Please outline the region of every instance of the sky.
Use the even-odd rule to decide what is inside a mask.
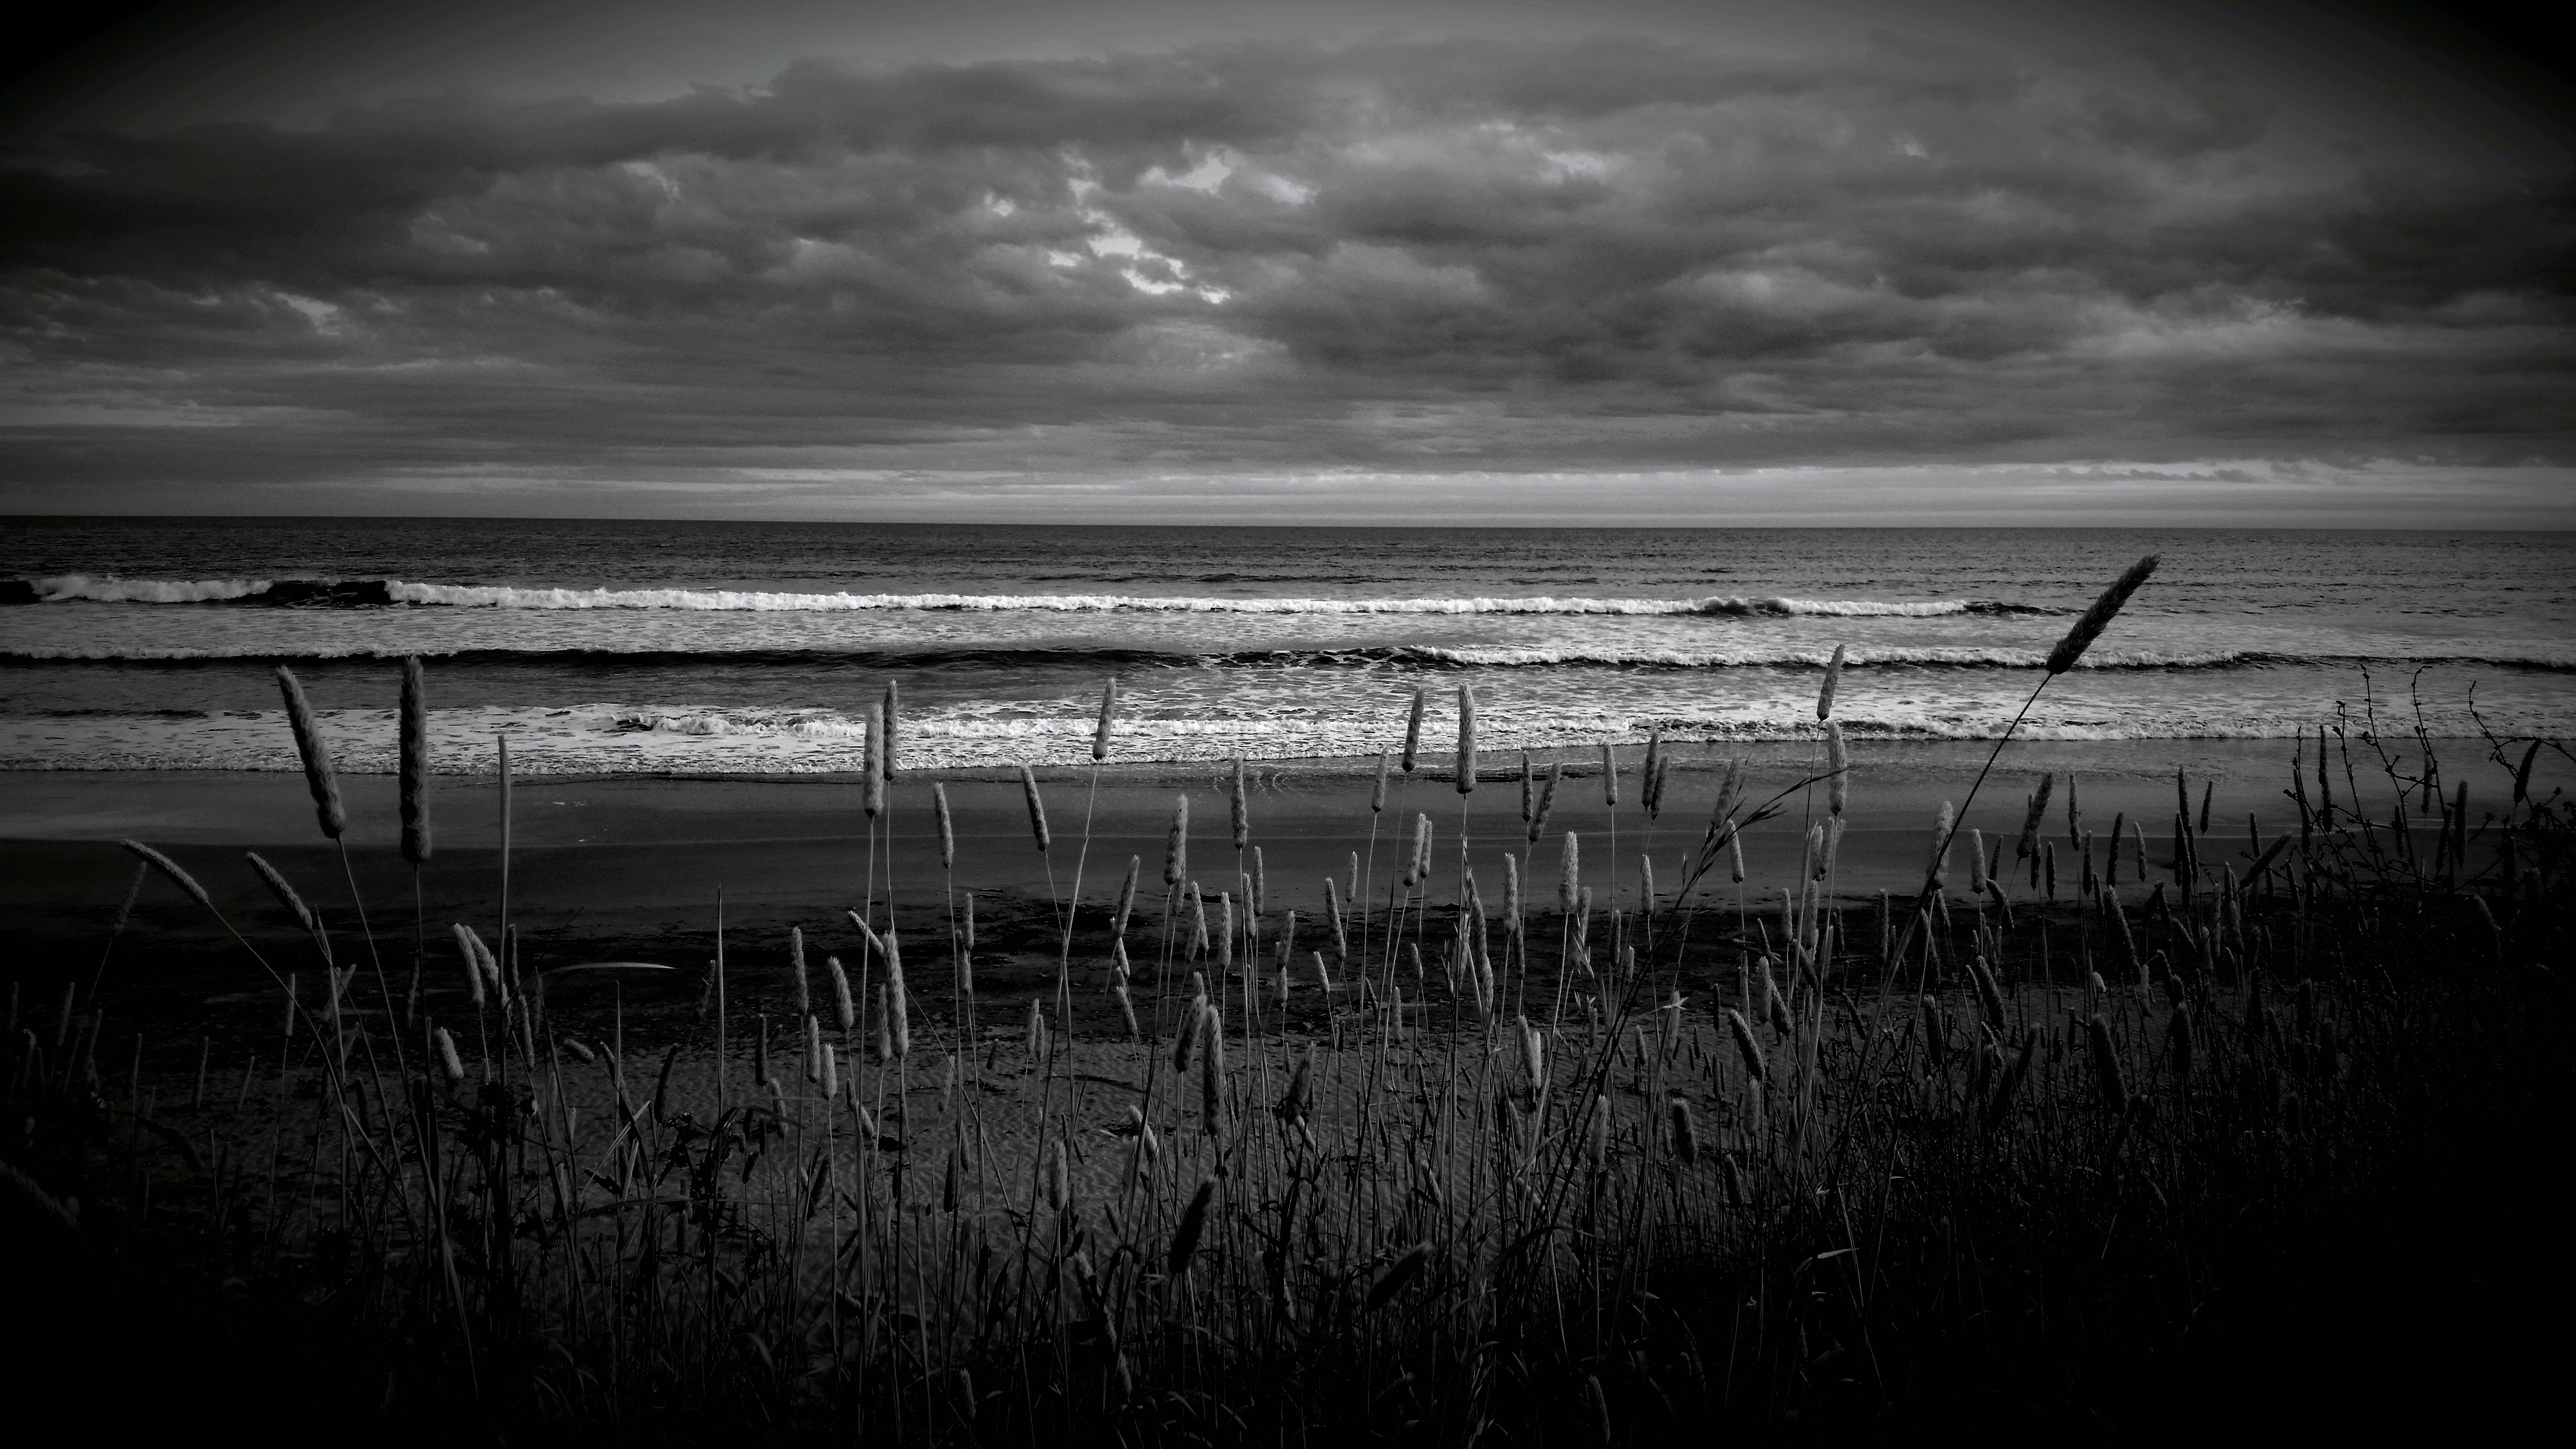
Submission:
[[[0,513],[363,514],[1159,522],[2576,526],[2576,90],[2486,17],[2404,3],[2038,5],[2020,0],[1029,4],[467,0],[158,6],[98,14],[0,93]]]

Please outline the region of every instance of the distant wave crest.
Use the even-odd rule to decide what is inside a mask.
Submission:
[[[394,596],[397,580],[279,579],[159,580],[73,574],[9,582],[0,592],[0,602],[28,603],[89,602],[161,604],[252,604],[276,607],[315,608],[384,607],[399,601]]]
[[[182,666],[227,659],[370,660],[417,654],[453,665],[543,665],[558,669],[715,666],[876,671],[1042,668],[1138,669],[1203,667],[1485,669],[1597,668],[1634,670],[1823,669],[1832,651],[1814,647],[1715,649],[1394,645],[1311,649],[1259,649],[1207,652],[1107,647],[931,647],[852,650],[827,641],[812,648],[672,649],[640,639],[633,648],[430,649],[361,643],[282,656],[276,651],[183,645],[95,647],[73,644],[0,651],[0,666],[75,663]],[[2444,665],[2576,672],[2576,650],[2509,649],[2486,653],[2371,654],[2095,648],[2079,661],[2080,670],[2183,672],[2265,668]],[[1847,669],[2023,670],[2040,668],[2046,651],[1984,646],[1865,646],[1847,651]]]
[[[72,574],[21,581],[11,594],[21,602],[236,603],[291,607],[380,607],[396,605],[555,610],[651,610],[813,612],[895,610],[977,612],[1128,612],[1270,614],[1539,614],[1779,617],[1925,617],[2062,612],[2045,607],[1994,600],[1885,601],[1729,596],[1678,599],[1499,596],[1336,599],[1086,594],[817,593],[680,588],[578,589],[430,583],[390,579],[299,579],[155,580]]]

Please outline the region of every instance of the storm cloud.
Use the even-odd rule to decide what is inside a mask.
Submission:
[[[1141,55],[877,68],[804,60],[764,84],[633,104],[440,96],[345,107],[317,128],[217,123],[146,135],[83,131],[26,143],[0,172],[0,318],[10,384],[0,415],[0,466],[21,505],[308,509],[327,502],[461,512],[513,489],[646,511],[724,505],[1012,510],[1039,496],[1180,497],[1150,480],[1561,477],[1665,478],[1798,468],[1891,479],[1933,465],[2001,479],[2043,469],[2255,470],[2500,469],[2562,489],[2575,425],[2576,185],[2559,176],[2290,142],[2271,97],[2205,62],[2137,48],[2051,63],[1886,35],[1851,53],[1757,59],[1644,40],[1228,43]]]

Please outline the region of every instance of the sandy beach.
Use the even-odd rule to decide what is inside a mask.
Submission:
[[[977,897],[979,987],[996,1009],[1051,990],[1060,955],[1096,986],[1110,945],[1105,922],[1132,856],[1144,862],[1131,950],[1158,938],[1161,866],[1176,796],[1191,800],[1190,873],[1213,909],[1217,892],[1243,893],[1228,820],[1229,775],[1198,767],[1116,766],[1042,774],[1053,845],[1038,852],[1017,776],[991,770],[893,782],[872,853],[855,780],[738,778],[527,778],[514,781],[509,913],[532,968],[639,959],[675,969],[624,984],[638,1010],[698,1005],[716,952],[720,899],[725,946],[749,1010],[777,1008],[789,927],[804,929],[816,953],[861,954],[846,909],[891,895],[929,1001],[945,997],[946,885]],[[257,850],[313,901],[344,953],[361,937],[337,850],[319,836],[301,776],[278,773],[29,772],[0,775],[0,934],[20,993],[37,1002],[107,967],[105,1002],[176,1049],[203,1032],[257,1034],[270,1011],[261,975],[219,923],[156,876],[145,880],[112,952],[104,944],[138,874],[121,836],[160,847],[205,885],[219,909],[288,971],[311,950],[242,857]],[[1650,826],[1636,802],[1639,750],[1623,750],[1617,817],[1602,801],[1598,751],[1571,755],[1540,845],[1526,846],[1516,762],[1486,756],[1464,809],[1472,865],[1488,909],[1501,910],[1508,853],[1536,879],[1532,910],[1554,900],[1566,830],[1581,836],[1583,877],[1601,907],[1636,908],[1641,851],[1652,857],[1658,901],[1668,909],[1730,759],[1744,758],[1759,800],[1802,779],[1811,748],[1788,743],[1740,750],[1679,746],[1662,813]],[[2246,864],[2253,841],[2297,829],[2282,742],[2015,743],[1964,820],[1993,841],[2019,832],[2028,792],[2043,771],[2059,780],[2043,834],[2059,851],[2059,899],[2072,903],[2081,867],[2066,837],[2065,770],[2073,765],[2083,828],[2106,837],[2115,818],[2145,821],[2151,877],[2166,875],[2177,766],[2188,772],[2194,801],[2216,784],[2202,857]],[[1268,762],[1252,772],[1247,796],[1271,913],[1303,912],[1312,939],[1328,873],[1348,892],[1353,853],[1383,914],[1418,811],[1435,821],[1435,900],[1454,896],[1460,817],[1453,755],[1425,753],[1413,778],[1395,775],[1371,845],[1373,761]],[[1966,742],[1857,747],[1832,889],[1855,906],[1919,888],[1939,805],[1964,798],[1990,747]],[[426,1000],[453,989],[451,921],[495,935],[502,901],[495,780],[435,779],[436,852],[419,879]],[[393,987],[405,991],[412,966],[413,879],[396,852],[393,780],[347,776],[350,864]],[[1777,910],[1780,884],[1794,877],[1809,817],[1825,818],[1821,787],[1744,836],[1746,886],[1723,864],[1696,895],[1715,928]],[[931,795],[935,779],[952,802],[956,864],[943,871]],[[1109,1025],[1107,997],[1094,990],[1077,1003],[1077,1020]],[[1056,904],[1078,895],[1082,907],[1068,954]],[[2134,832],[2122,853],[2124,885],[2138,892]],[[1964,829],[1950,875],[1956,892],[1968,883]],[[2012,894],[2038,897],[2024,872]]]
[[[712,930],[721,889],[729,926],[754,940],[792,924],[826,925],[862,899],[870,846],[855,779],[618,777],[517,779],[513,799],[512,918],[534,937],[574,932],[607,945],[682,926]],[[19,953],[71,950],[114,919],[134,870],[114,841],[129,836],[164,849],[247,921],[284,917],[239,857],[257,849],[338,918],[349,913],[334,849],[319,834],[300,776],[274,772],[24,772],[0,775],[0,907]],[[943,879],[930,786],[944,783],[953,809],[957,888],[1013,900],[1069,895],[1079,868],[1086,903],[1114,893],[1131,855],[1158,877],[1176,796],[1190,796],[1191,875],[1208,895],[1235,888],[1226,772],[1202,767],[1115,766],[1040,774],[1054,844],[1038,852],[1017,777],[993,770],[907,776],[892,783],[879,832],[877,875],[902,903],[937,901]],[[2230,853],[2243,849],[2249,812],[2265,836],[2294,825],[2284,741],[2014,743],[1963,821],[1989,835],[2020,830],[2027,792],[2043,771],[2059,776],[2045,831],[2068,870],[2064,773],[2073,764],[2083,828],[2106,837],[2116,816],[2146,823],[2151,858],[2166,856],[2177,766],[2188,772],[2196,811],[2203,784],[2216,782],[2211,831]],[[1638,749],[1621,750],[1621,801],[1603,806],[1597,751],[1572,753],[1532,868],[1553,890],[1563,831],[1582,835],[1585,881],[1606,899],[1612,885],[1614,828],[1619,892],[1632,902],[1640,847],[1650,851],[1665,898],[1702,830],[1728,758],[1744,758],[1759,799],[1796,782],[1811,765],[1813,747],[1793,744],[1734,749],[1681,745],[1661,815],[1649,823],[1636,801]],[[1858,898],[1918,887],[1940,803],[1962,799],[1992,748],[1981,741],[1856,746],[1835,888]],[[1347,883],[1351,852],[1369,857],[1373,760],[1273,762],[1254,767],[1248,797],[1273,908],[1319,909],[1326,872]],[[433,920],[491,920],[499,909],[498,790],[492,777],[434,779],[435,856],[422,874],[423,908]],[[344,776],[352,866],[372,908],[409,918],[410,874],[396,855],[393,779]],[[1375,897],[1381,899],[1415,812],[1431,816],[1442,873],[1453,871],[1461,811],[1450,754],[1426,754],[1412,779],[1395,774],[1376,840]],[[1463,811],[1480,886],[1499,904],[1506,853],[1525,847],[1516,762],[1486,755]],[[1800,850],[1810,802],[1793,795],[1783,816],[1746,832],[1747,872],[1756,884],[1785,879]],[[176,946],[221,935],[165,886],[148,884],[129,930]],[[1824,818],[1825,791],[1816,789],[1811,815]]]

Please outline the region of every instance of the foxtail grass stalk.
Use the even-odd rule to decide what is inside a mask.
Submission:
[[[345,840],[346,810],[331,757],[301,683],[291,668],[280,664],[276,676],[321,832],[338,847],[353,904],[377,972],[380,993],[390,1014],[390,997],[384,978]]]
[[[2159,564],[2161,555],[2147,554],[2129,568],[2105,590],[2067,632],[2045,661],[2045,673],[1995,744],[1969,791],[1959,813],[1964,816],[2004,748],[2008,744],[2048,683],[2072,668]],[[1940,883],[1936,873],[1926,877],[1895,954],[1901,958],[1906,954]],[[1936,861],[1947,856],[1947,839],[1936,853]],[[1958,828],[1956,819],[1950,822],[1951,834]]]
[[[410,870],[415,918],[414,958],[410,985],[406,994],[406,1023],[417,1013],[420,975],[425,963],[425,917],[422,873],[434,850],[430,800],[430,755],[425,670],[417,655],[405,659],[399,709],[399,803],[402,857]],[[394,1036],[398,1051],[405,1032]]]
[[[512,774],[507,735],[496,735],[500,857],[499,918],[501,932],[506,935],[510,920],[510,889],[512,830]]]
[[[288,977],[281,976],[220,909],[215,906],[205,888],[173,860],[157,850],[134,839],[126,838],[117,842],[120,847],[157,872],[211,915],[289,998],[290,1011],[299,1011]],[[325,1055],[325,1066],[337,1088],[340,1067],[336,1057]],[[69,1012],[70,992],[67,985],[66,1000],[66,1019]],[[319,1037],[319,1028],[308,1020],[308,1027]]]

